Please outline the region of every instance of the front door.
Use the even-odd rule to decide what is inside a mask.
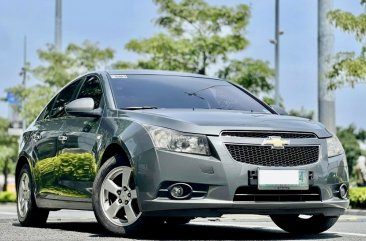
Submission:
[[[100,122],[100,118],[92,117],[85,117],[67,116],[61,129],[62,135],[59,142],[59,151],[58,156],[59,164],[58,168],[60,173],[58,183],[63,189],[67,190],[66,195],[82,199],[87,198],[91,198],[93,182],[97,171],[97,165],[96,158],[98,153],[98,147],[101,137],[97,133]],[[78,94],[76,99],[89,97],[93,99],[95,104],[94,108],[100,108],[103,104],[103,92],[98,77],[94,75],[91,75],[86,77],[85,81]]]

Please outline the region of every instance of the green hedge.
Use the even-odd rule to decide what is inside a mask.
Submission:
[[[354,188],[351,188],[349,192],[350,198],[350,204],[352,208],[366,208],[366,187],[358,187]]]
[[[11,202],[15,202],[16,200],[16,193],[12,192],[0,192],[0,203]]]

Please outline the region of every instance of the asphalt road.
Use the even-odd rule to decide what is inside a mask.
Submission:
[[[159,228],[145,230],[134,239],[153,240],[190,240],[194,239],[205,240],[219,239],[252,240],[345,240],[349,241],[358,240],[366,240],[366,216],[356,216],[348,215],[342,216],[336,225],[327,232],[317,235],[304,236],[292,235],[282,231],[274,225],[268,217],[252,215],[226,215],[219,219],[196,219],[188,224],[174,227],[170,226],[163,226]],[[0,240],[89,240],[113,240],[120,239],[109,234],[97,223],[92,212],[80,211],[63,211],[51,212],[47,225],[43,228],[29,228],[21,227],[16,219],[16,211],[14,205],[0,205]]]

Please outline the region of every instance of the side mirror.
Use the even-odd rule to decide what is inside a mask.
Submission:
[[[271,106],[271,107],[274,111],[280,115],[289,115],[287,111],[285,111],[282,107],[275,105],[277,106]]]
[[[93,99],[88,97],[89,98],[82,98],[72,101],[65,106],[65,112],[69,114],[74,116],[89,117],[100,117],[102,113],[102,109],[100,108],[94,109],[94,101]]]

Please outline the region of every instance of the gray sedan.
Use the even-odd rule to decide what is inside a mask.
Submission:
[[[192,74],[158,71],[106,71],[89,73],[72,81],[53,98],[23,134],[16,170],[18,217],[23,226],[39,226],[46,223],[49,211],[64,209],[94,210],[96,218],[103,227],[116,234],[128,235],[141,231],[145,225],[168,224],[184,224],[196,217],[218,217],[224,214],[244,213],[269,215],[277,225],[288,232],[299,233],[320,233],[330,228],[349,205],[348,194],[348,169],[343,148],[335,135],[331,133],[321,124],[306,119],[281,115],[279,111],[268,106],[243,88],[225,80]]]

